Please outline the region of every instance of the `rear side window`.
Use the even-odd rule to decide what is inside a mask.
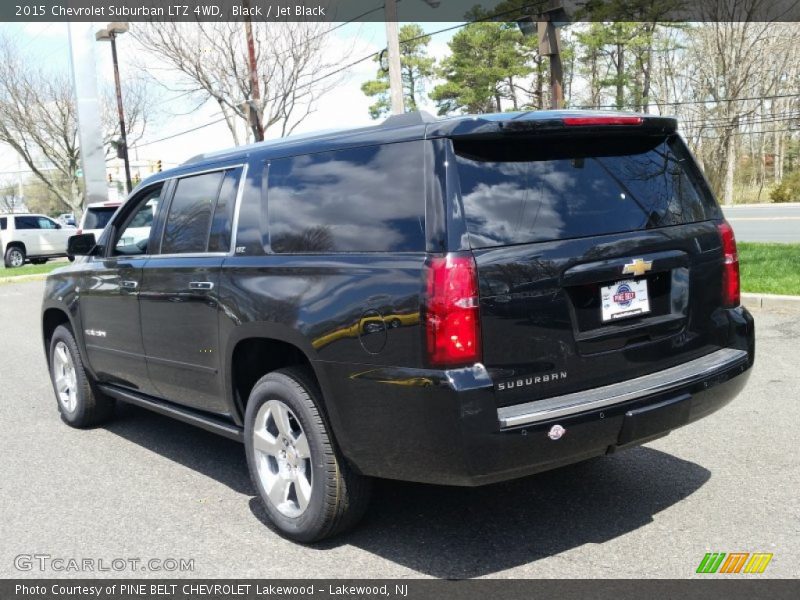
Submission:
[[[28,216],[21,217],[17,216],[19,217],[15,217],[15,225],[16,229],[21,230],[38,229],[40,228],[39,221],[38,217]]]
[[[211,222],[214,209],[225,174],[223,170],[179,179],[168,211],[161,247],[161,254],[202,253],[207,251]]]
[[[489,247],[582,237],[678,225],[719,217],[719,210],[683,142],[676,136],[637,138],[630,137],[476,142],[455,142],[455,146],[465,217],[472,247]]]
[[[107,224],[116,211],[118,207],[89,207],[86,211],[86,215],[84,220],[83,229],[92,230],[104,229]]]
[[[3,217],[1,218],[0,219],[0,230],[5,230],[7,227],[7,218]]]
[[[407,142],[299,156],[271,161],[269,168],[267,200],[272,251],[277,253],[415,251],[424,251],[424,198],[423,155],[420,142]]]
[[[230,248],[233,217],[238,185],[241,174],[241,168],[226,172],[220,191],[211,225],[208,247],[208,252],[227,252]]]

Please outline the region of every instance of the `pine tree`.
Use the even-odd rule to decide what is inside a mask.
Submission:
[[[401,55],[400,59],[405,111],[416,111],[419,103],[425,92],[425,84],[434,74],[434,58],[427,56],[427,47],[430,41],[430,36],[425,36],[422,28],[416,24],[407,24],[400,27],[399,34]],[[377,119],[390,113],[389,74],[383,70],[379,68],[376,79],[365,82],[360,89],[367,96],[376,98],[376,102],[370,106],[369,110],[371,117]],[[381,59],[377,56],[376,61]]]
[[[451,55],[443,60],[438,74],[446,82],[435,87],[430,97],[437,102],[440,115],[456,111],[475,113],[502,111],[504,100],[510,103],[512,109],[521,108],[524,103],[519,99],[519,81],[533,73],[536,37],[525,38],[518,30],[514,23],[479,22],[470,24],[453,36],[449,44]]]

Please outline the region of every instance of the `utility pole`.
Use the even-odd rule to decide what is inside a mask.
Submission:
[[[119,71],[117,50],[115,41],[117,36],[128,31],[128,27],[127,23],[117,22],[107,24],[106,28],[97,32],[96,37],[96,41],[110,41],[111,45],[115,85],[120,131],[120,139],[117,148],[119,157],[120,153],[124,163],[126,190],[128,195],[132,190],[132,184],[128,152],[126,129]]]
[[[387,40],[387,55],[389,71],[391,110],[392,114],[400,114],[404,113],[404,102],[402,86],[400,53],[399,34],[397,18],[397,9],[396,0],[386,0],[384,5],[385,11],[386,30]]]
[[[563,67],[561,58],[560,37],[559,29],[555,26],[552,20],[538,21],[539,50],[540,55],[549,56],[550,62],[550,96],[552,109],[558,109],[563,107]]]
[[[563,107],[563,67],[561,58],[560,35],[559,27],[566,24],[569,19],[566,12],[561,4],[562,0],[550,0],[548,8],[540,13],[536,22],[536,26],[534,30],[534,20],[528,15],[517,20],[517,25],[524,36],[529,36],[537,33],[538,39],[540,56],[548,56],[550,60],[550,96],[552,109],[558,109]]]
[[[249,105],[248,116],[256,143],[264,140],[264,131],[260,116],[260,93],[253,34],[252,29],[252,21],[250,15],[250,0],[243,0],[246,16],[244,23],[247,43],[250,77],[252,101]]]

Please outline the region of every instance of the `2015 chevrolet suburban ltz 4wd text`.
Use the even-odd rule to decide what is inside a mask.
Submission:
[[[110,417],[115,400],[134,403],[243,442],[254,485],[277,529],[292,539],[314,542],[355,524],[367,506],[371,477],[471,486],[524,476],[652,440],[725,406],[744,386],[754,359],[754,322],[739,301],[738,258],[733,234],[671,118],[627,114],[548,111],[435,120],[419,113],[392,117],[377,127],[270,142],[199,157],[141,183],[96,241],[92,234],[72,237],[69,251],[80,258],[48,277],[42,315],[44,344],[62,419],[81,428]],[[145,221],[150,235],[127,235]]]

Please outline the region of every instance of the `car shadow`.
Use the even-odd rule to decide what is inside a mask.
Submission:
[[[256,492],[250,480],[242,444],[196,427],[133,405],[117,402],[115,418],[103,426],[106,430],[215,480],[242,494],[253,496]]]
[[[309,546],[311,551],[322,551],[349,544],[430,577],[459,579],[484,576],[540,560],[586,544],[604,543],[652,523],[654,515],[691,495],[708,481],[711,472],[699,465],[649,447],[636,447],[622,452],[518,480],[475,488],[446,487],[376,479],[371,507],[361,524],[353,531],[327,541]],[[273,530],[249,479],[242,444],[134,406],[119,403],[117,418],[105,426],[107,430],[217,481],[239,493],[249,495],[251,513]]]
[[[549,557],[588,543],[601,543],[618,537],[651,523],[655,514],[679,502],[699,489],[710,477],[710,472],[699,465],[651,448],[637,447],[615,454],[518,480],[475,488],[444,487],[382,480],[377,481],[370,510],[358,528],[350,533],[314,546],[323,550],[345,544],[354,546],[428,576],[452,579],[480,577]],[[252,512],[265,524],[269,524],[259,499],[253,498],[250,503]]]

